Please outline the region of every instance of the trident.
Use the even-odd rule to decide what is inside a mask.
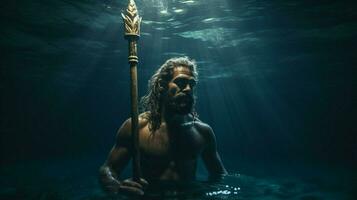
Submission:
[[[129,43],[129,54],[128,58],[130,67],[131,87],[131,129],[133,145],[133,164],[132,162],[133,170],[133,177],[134,181],[140,181],[141,174],[140,165],[139,135],[138,122],[138,105],[137,66],[138,62],[137,49],[137,42],[140,36],[140,25],[142,18],[138,14],[137,8],[134,0],[130,0],[125,14],[121,14],[123,18],[125,26],[125,30],[124,37]]]

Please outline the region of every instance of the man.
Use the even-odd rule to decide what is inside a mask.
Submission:
[[[141,167],[143,178],[140,182],[136,182],[131,179],[121,181],[117,179],[131,158],[132,154],[131,127],[131,119],[126,120],[118,131],[115,144],[110,153],[107,160],[100,169],[100,181],[105,190],[111,193],[115,193],[122,192],[142,195],[144,186],[148,184],[146,180],[150,181],[161,180],[186,181],[194,180],[198,157],[201,156],[208,171],[211,178],[218,178],[227,173],[217,152],[215,136],[210,126],[200,121],[194,111],[194,91],[197,80],[196,63],[186,57],[180,57],[167,60],[152,77],[149,82],[148,94],[142,98],[141,102],[145,112],[139,115],[139,143],[141,155]]]

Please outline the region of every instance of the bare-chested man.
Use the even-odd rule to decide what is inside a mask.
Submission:
[[[167,60],[152,77],[149,82],[148,94],[142,98],[141,102],[145,112],[139,115],[139,143],[141,154],[141,167],[143,179],[139,182],[135,182],[131,179],[123,180],[118,180],[119,175],[132,157],[131,128],[131,119],[126,120],[118,131],[115,144],[110,153],[105,163],[100,169],[100,180],[105,190],[111,193],[115,193],[122,192],[142,195],[144,192],[143,188],[147,181],[160,180],[189,181],[195,179],[195,176],[198,156],[201,156],[208,171],[211,178],[217,178],[227,173],[222,163],[216,148],[216,141],[215,136],[210,126],[200,121],[194,111],[194,91],[197,80],[196,64],[191,60],[186,57],[180,57]]]

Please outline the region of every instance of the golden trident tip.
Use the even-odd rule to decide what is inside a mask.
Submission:
[[[123,18],[125,25],[125,34],[124,32],[125,37],[131,37],[129,36],[138,37],[140,36],[140,26],[142,18],[139,16],[137,8],[134,0],[130,0],[125,14],[121,14]]]

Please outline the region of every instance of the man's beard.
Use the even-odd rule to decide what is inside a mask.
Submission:
[[[171,112],[182,115],[188,114],[192,112],[195,101],[193,96],[191,95],[183,94],[179,94],[175,96],[169,98],[168,105],[168,107],[170,111]]]

